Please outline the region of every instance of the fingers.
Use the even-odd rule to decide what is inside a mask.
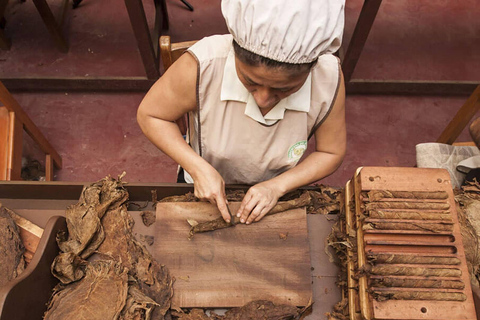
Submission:
[[[222,196],[224,197],[218,196],[216,199],[216,204],[224,220],[228,223],[230,223],[230,215],[227,206],[227,201],[225,195]]]
[[[236,215],[240,217],[241,223],[251,224],[251,223],[259,221],[273,208],[275,202],[269,201],[265,199],[258,199],[251,197],[247,200],[244,199],[239,210],[239,214]]]

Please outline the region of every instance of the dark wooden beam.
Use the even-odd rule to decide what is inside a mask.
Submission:
[[[148,24],[145,13],[142,1],[140,0],[124,0],[136,40],[148,79],[156,79],[160,76],[158,56],[156,55]],[[156,6],[156,12],[157,10],[159,6]],[[158,44],[158,39],[156,41]]]
[[[45,0],[33,0],[34,3],[44,23],[55,42],[59,50],[64,53],[68,52],[68,45],[62,31],[61,24],[55,18],[49,6]],[[61,19],[63,23],[63,18],[65,11],[62,9],[63,13]],[[63,1],[64,8],[66,8],[67,3]]]
[[[382,1],[383,0],[365,0],[359,17],[343,61],[342,62],[342,69],[344,74],[344,78],[346,83],[350,81],[368,36]]]
[[[46,78],[32,77],[24,77],[20,78],[0,78],[0,79],[9,91],[84,91],[92,91],[96,92],[109,91],[116,91],[120,92],[127,91],[132,91],[147,92],[155,81],[144,77],[78,77],[58,78],[50,77]]]
[[[355,79],[346,84],[346,91],[347,95],[356,94],[389,95],[437,95],[441,96],[456,95],[468,96],[473,92],[480,81],[475,82],[471,81],[412,81],[390,80],[371,80]]]

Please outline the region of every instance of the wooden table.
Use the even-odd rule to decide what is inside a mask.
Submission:
[[[0,181],[0,202],[7,207],[15,210],[42,228],[45,227],[47,221],[51,216],[60,214],[62,215],[66,206],[77,202],[83,187],[85,183],[57,182],[44,182]],[[335,283],[337,279],[337,267],[331,262],[325,252],[325,238],[329,233],[336,217],[335,215],[324,216],[320,215],[307,215],[308,238],[310,246],[311,274],[314,306],[312,313],[306,319],[315,320],[326,319],[325,312],[330,312],[335,304],[340,300],[340,291]],[[133,183],[126,185],[130,195],[130,203],[129,210],[135,221],[134,233],[139,237],[143,235],[155,235],[155,226],[146,227],[142,224],[139,212],[139,206],[148,205],[141,210],[152,210],[152,193],[158,199],[168,196],[184,194],[194,189],[188,184],[177,184]],[[41,298],[39,302],[45,304],[49,297],[45,297],[44,302]],[[150,251],[152,247],[146,246]]]

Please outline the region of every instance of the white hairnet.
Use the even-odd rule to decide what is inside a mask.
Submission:
[[[297,64],[313,62],[322,54],[335,52],[340,47],[344,28],[344,0],[223,0],[221,7],[229,30],[238,44],[243,48],[257,54],[277,61]]]

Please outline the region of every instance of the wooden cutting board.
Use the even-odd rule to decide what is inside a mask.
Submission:
[[[311,268],[308,237],[305,209],[296,209],[266,217],[259,222],[251,225],[241,225],[211,232],[195,235],[192,240],[188,239],[190,227],[186,220],[191,219],[201,222],[219,218],[220,214],[217,208],[209,203],[199,202],[158,203],[156,209],[155,243],[153,250],[155,257],[161,264],[165,264],[176,279],[174,286],[173,305],[180,307],[195,307],[214,308],[242,306],[250,301],[260,299],[300,306],[307,305],[312,295],[311,284]],[[241,203],[229,203],[233,214]]]

